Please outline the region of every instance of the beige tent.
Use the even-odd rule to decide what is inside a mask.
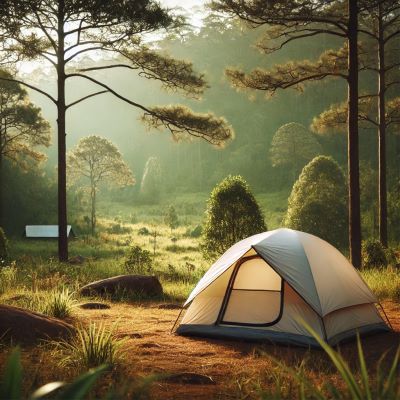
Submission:
[[[310,234],[288,229],[278,229],[253,236],[239,242],[226,251],[210,268],[194,289],[184,305],[186,311],[177,330],[178,334],[186,335],[231,338],[258,339],[312,346],[317,344],[303,325],[303,320],[330,344],[335,344],[344,339],[354,337],[357,331],[361,334],[389,330],[376,307],[377,299],[355,269],[338,250],[323,240]]]

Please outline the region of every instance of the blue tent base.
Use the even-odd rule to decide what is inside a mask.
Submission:
[[[319,344],[313,337],[283,332],[277,332],[269,330],[258,329],[217,325],[195,325],[183,324],[178,327],[176,333],[183,336],[187,336],[235,340],[262,342],[267,342],[279,344],[292,345],[310,348],[320,348]],[[329,345],[335,345],[343,341],[348,341],[354,339],[358,333],[363,336],[380,332],[387,332],[391,329],[384,323],[378,323],[347,331],[335,336],[329,340]]]

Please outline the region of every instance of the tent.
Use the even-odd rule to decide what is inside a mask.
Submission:
[[[341,340],[354,337],[358,331],[361,334],[390,330],[376,308],[377,299],[356,270],[338,250],[323,240],[310,234],[289,229],[277,229],[252,236],[237,243],[225,252],[210,268],[198,283],[184,304],[185,313],[176,331],[180,335],[263,340],[309,346],[318,346],[317,342],[305,328],[304,322],[308,325],[330,344],[335,345]]]
[[[39,239],[44,238],[58,238],[59,234],[59,229],[58,225],[26,225],[25,228],[24,236],[28,238],[35,238]],[[75,233],[72,229],[71,225],[67,225],[67,237],[75,237]]]

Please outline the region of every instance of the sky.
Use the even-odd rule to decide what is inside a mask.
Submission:
[[[167,7],[171,8],[180,7],[188,11],[189,15],[188,16],[190,23],[196,26],[201,26],[202,12],[200,11],[204,10],[204,6],[207,0],[160,0],[161,4]]]

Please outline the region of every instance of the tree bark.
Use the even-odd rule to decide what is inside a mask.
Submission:
[[[58,245],[59,261],[68,261],[67,215],[66,186],[66,115],[65,92],[65,78],[64,43],[64,0],[58,1],[58,26],[57,79],[58,92],[57,105],[58,118],[57,119],[58,131],[57,135],[58,139],[58,220],[59,230]]]
[[[378,8],[378,68],[379,74],[378,87],[378,121],[379,125],[378,132],[379,164],[378,168],[379,172],[379,237],[383,246],[387,247],[388,243],[387,230],[387,194],[386,171],[386,126],[385,103],[385,57],[384,34],[382,7],[382,3],[379,3]]]
[[[361,229],[360,206],[359,169],[359,151],[358,128],[358,49],[357,45],[358,33],[358,7],[357,0],[348,0],[348,13],[349,17],[348,24],[348,117],[348,169],[349,181],[348,185],[349,199],[349,233],[350,259],[353,265],[357,268],[361,268]]]
[[[3,227],[4,221],[3,217],[4,215],[4,209],[3,211],[4,206],[4,202],[3,198],[4,194],[4,189],[3,170],[3,156],[0,151],[0,227],[4,229],[4,225]],[[1,147],[1,133],[0,135],[0,149]]]
[[[91,188],[91,229],[92,237],[95,233],[96,225],[96,188],[97,187],[93,186]]]

